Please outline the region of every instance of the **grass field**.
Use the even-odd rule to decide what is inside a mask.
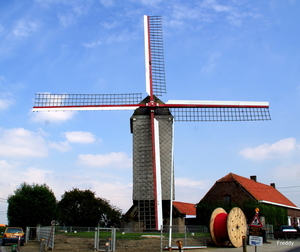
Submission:
[[[150,233],[132,233],[116,232],[116,238],[119,239],[137,240],[141,239],[145,239],[145,236],[151,236],[155,237],[160,238],[160,233],[156,232]],[[95,234],[94,230],[89,232],[81,232],[73,233],[75,232],[61,233],[62,234],[67,236],[71,236],[81,238],[94,238]],[[103,231],[104,232],[100,232],[100,238],[104,238],[109,237],[111,236],[111,232]],[[173,233],[172,236],[174,238],[183,238],[185,234],[183,233]],[[205,237],[205,233],[194,233],[193,237]],[[166,233],[162,235],[164,236],[162,237],[168,238],[170,234]],[[187,237],[191,237],[193,235],[189,234],[188,233]]]

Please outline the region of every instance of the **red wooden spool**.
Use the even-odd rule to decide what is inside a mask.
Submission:
[[[222,208],[218,208],[214,210],[211,216],[210,223],[210,231],[211,237],[214,243],[218,246],[227,246],[231,244],[235,247],[242,247],[242,237],[246,235],[247,229],[246,218],[244,214],[240,208],[236,207],[228,213]]]

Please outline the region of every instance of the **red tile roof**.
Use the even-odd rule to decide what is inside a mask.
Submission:
[[[267,201],[272,203],[285,205],[287,206],[298,207],[272,186],[266,185],[244,177],[231,173],[230,173],[225,176],[217,181],[218,182],[223,182],[236,181],[258,201]]]
[[[178,211],[184,214],[189,215],[196,215],[196,208],[195,206],[196,204],[180,202],[176,201],[173,201],[173,206],[177,208]]]

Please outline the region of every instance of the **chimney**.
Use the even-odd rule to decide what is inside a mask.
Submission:
[[[257,182],[257,178],[256,175],[252,175],[254,176],[250,176],[250,179],[256,182]]]
[[[275,186],[275,183],[270,183],[270,187],[271,185],[273,188],[277,188]]]

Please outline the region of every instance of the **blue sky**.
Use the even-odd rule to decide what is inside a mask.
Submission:
[[[300,99],[300,47],[299,18],[300,4],[297,0],[235,1],[203,0],[195,1],[173,0],[169,1],[155,0],[11,0],[0,2],[0,176],[0,223],[6,224],[7,199],[22,182],[46,184],[52,189],[59,201],[64,192],[76,187],[95,191],[98,196],[108,199],[114,205],[126,212],[132,203],[132,139],[129,126],[130,111],[95,111],[36,113],[31,112],[35,93],[39,92],[62,93],[81,93],[112,94],[141,92],[146,97],[145,87],[143,25],[143,15],[163,15],[164,42],[167,94],[161,97],[162,101],[179,100],[269,101],[272,121],[251,122],[175,122],[175,166],[176,200],[197,203],[217,180],[230,172],[246,177],[257,174],[257,181],[267,184],[275,183],[279,191],[300,207],[300,122],[299,117]]]

